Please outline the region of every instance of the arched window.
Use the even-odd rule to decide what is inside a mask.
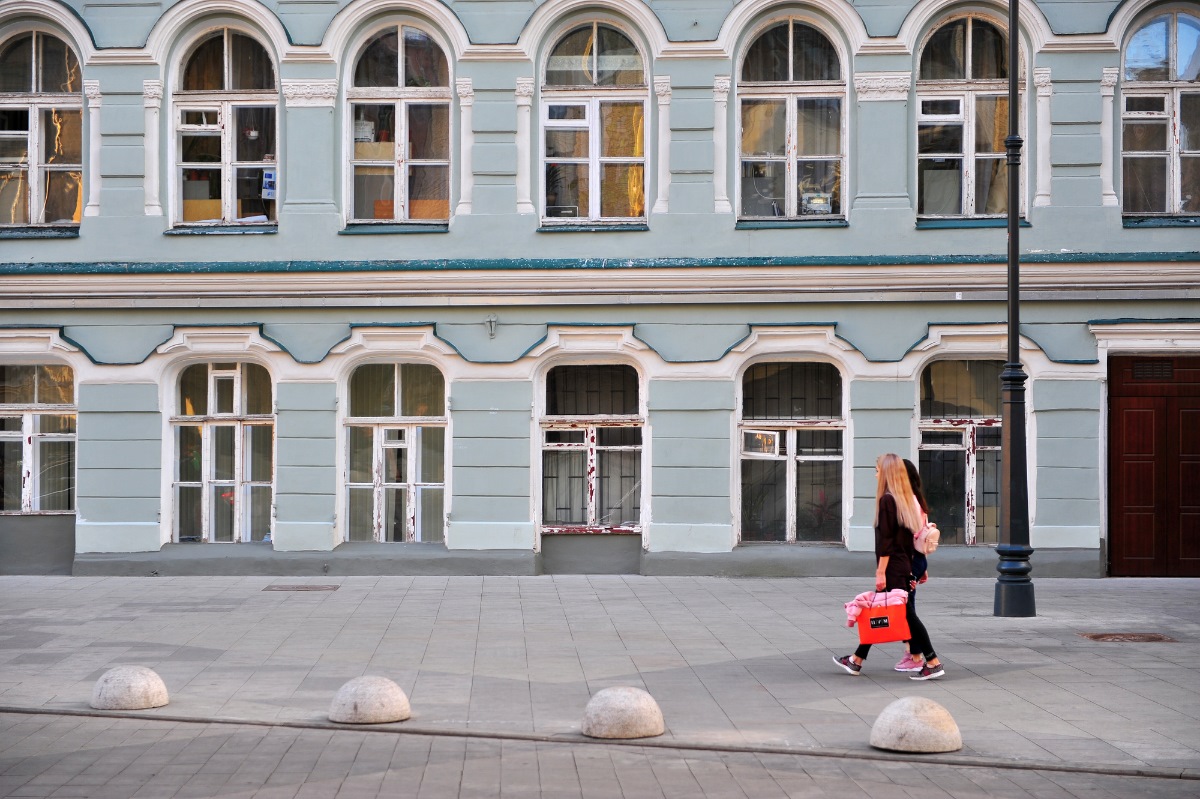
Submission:
[[[917,149],[919,217],[997,217],[1007,215],[1007,171],[1004,142],[1008,126],[1007,78],[1009,73],[1007,33],[981,17],[964,17],[949,22],[933,32],[922,49],[917,87],[918,111]]]
[[[632,366],[614,364],[557,366],[547,373],[545,413],[542,420],[542,523],[544,532],[642,531],[641,513],[643,430],[644,421],[640,413],[638,373]]]
[[[813,26],[794,18],[772,25],[753,40],[743,59],[738,85],[740,101],[740,216],[744,218],[791,218],[841,215],[845,160],[844,109],[845,85],[838,54],[830,40]]]
[[[842,486],[844,426],[841,377],[836,368],[828,363],[759,363],[746,370],[742,382],[742,411],[739,429],[741,472],[741,539],[745,541],[799,541],[840,542],[842,538]]]
[[[73,371],[69,366],[50,364],[26,365],[0,365],[0,513],[21,513],[73,511],[75,503],[75,463],[76,413]]]
[[[349,413],[345,423],[347,431],[347,541],[423,542],[444,542],[445,516],[446,408],[444,376],[434,365],[405,363],[401,364],[366,364],[355,369],[349,381]]]
[[[1128,215],[1163,215],[1200,213],[1200,7],[1174,11],[1155,15],[1138,28],[1125,45],[1122,93],[1122,211]]]
[[[447,59],[441,47],[425,31],[406,25],[392,25],[372,36],[361,48],[354,63],[352,86],[347,89],[351,147],[349,184],[351,195],[349,219],[354,222],[420,220],[448,221],[450,212],[450,77]]]
[[[185,58],[179,81],[173,96],[178,182],[175,222],[190,224],[273,224],[276,220],[277,182],[279,176],[277,113],[279,92],[275,69],[270,55],[260,43],[248,35],[228,28],[211,32],[194,45]]]
[[[0,225],[79,225],[82,213],[82,74],[77,56],[65,42],[47,33],[35,30],[0,42]]]
[[[271,541],[274,473],[274,429],[273,384],[267,369],[254,363],[200,363],[185,368],[180,378],[176,416],[172,418],[176,451],[174,483],[175,539],[180,542],[208,542],[227,543]]]
[[[929,515],[942,532],[941,544],[998,543],[1001,469],[1001,361],[933,361],[922,373],[920,381],[920,423],[919,469],[925,494],[930,506]]]
[[[589,22],[568,32],[554,45],[546,62],[542,94],[543,121],[544,203],[542,214],[547,221],[582,220],[612,222],[643,221],[646,216],[646,139],[647,81],[643,57],[631,39],[618,29],[600,22]]]

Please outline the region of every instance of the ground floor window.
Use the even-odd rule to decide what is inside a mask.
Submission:
[[[0,513],[73,512],[75,505],[75,471],[76,415],[72,369],[64,365],[0,365]]]

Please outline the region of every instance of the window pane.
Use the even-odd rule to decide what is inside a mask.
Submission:
[[[586,453],[578,451],[545,451],[543,455],[543,523],[549,525],[586,524],[586,496],[587,488],[585,476]]]
[[[401,364],[400,368],[402,405],[402,416],[445,416],[445,381],[443,375],[436,367],[426,364]]]
[[[234,32],[231,36],[232,57],[232,90],[266,90],[273,89],[275,85],[273,65],[267,51],[253,38]]]
[[[1134,95],[1125,97],[1125,109],[1130,112],[1153,113],[1165,113],[1165,95],[1159,95],[1145,96],[1141,95]]]
[[[243,374],[244,411],[247,415],[269,415],[273,411],[271,378],[266,368],[258,364],[248,363],[242,366]]]
[[[962,19],[950,23],[937,30],[925,45],[921,59],[920,80],[960,80],[966,78],[965,64],[966,20]]]
[[[61,365],[40,365],[36,368],[37,384],[37,402],[41,404],[72,404],[74,400],[73,370],[69,366]]]
[[[395,187],[394,168],[390,166],[356,166],[354,170],[354,184],[353,213],[355,219],[397,219],[394,198]]]
[[[38,462],[40,471],[38,481],[39,496],[37,509],[44,511],[64,511],[74,509],[74,503],[75,441],[43,440],[39,442]]]
[[[951,116],[958,116],[961,112],[961,101],[955,97],[950,99],[922,99],[920,102],[920,113],[924,115]]]
[[[1138,121],[1127,120],[1123,126],[1122,147],[1125,152],[1161,152],[1166,150],[1168,146],[1168,120]]]
[[[55,415],[46,414],[35,417],[38,431],[43,434],[74,434],[76,430],[76,417],[71,414]]]
[[[929,508],[929,517],[941,531],[941,544],[965,544],[965,495],[966,451],[942,450],[921,450],[919,460],[919,471]]]
[[[53,93],[62,92],[80,92],[82,88],[81,74],[78,62],[73,52],[60,39],[42,33],[39,37],[41,51],[39,61],[41,70],[40,91]]]
[[[23,171],[6,171],[0,170],[0,225],[23,224],[29,224],[27,174]]]
[[[230,414],[235,413],[234,396],[234,379],[230,376],[215,377],[214,382],[216,405],[216,413],[221,414]]]
[[[395,87],[399,85],[398,74],[398,32],[393,28],[377,34],[365,47],[356,65],[354,80],[354,87]]]
[[[22,494],[22,441],[6,440],[0,441],[0,501],[0,510],[7,511],[20,511]]]
[[[918,153],[923,154],[960,154],[963,149],[963,126],[959,124],[921,124],[918,131]]]
[[[408,116],[409,158],[417,160],[444,160],[449,158],[449,106],[444,104],[429,105],[421,104],[408,105]]]
[[[250,541],[255,542],[271,541],[271,518],[272,490],[271,486],[253,486],[249,488],[250,500],[250,507],[248,520],[250,527]]]
[[[202,488],[198,486],[181,486],[177,488],[176,499],[176,505],[178,517],[178,541],[183,542],[200,542],[202,538]]]
[[[817,99],[797,99],[797,153],[802,156],[829,155],[836,155],[841,153],[841,100],[836,98],[821,98]]]
[[[222,190],[220,169],[183,169],[183,197],[182,220],[186,222],[221,221],[222,215]]]
[[[544,440],[546,444],[582,444],[586,443],[585,430],[546,430],[544,433]]]
[[[975,153],[1002,153],[1006,150],[1004,141],[1007,135],[1008,102],[1006,97],[984,96],[976,98]]]
[[[183,372],[180,379],[180,414],[187,416],[202,416],[207,415],[208,405],[208,364],[196,364],[186,368]]]
[[[797,510],[796,537],[798,541],[825,542],[840,542],[842,538],[842,512],[840,483],[841,461],[811,461],[797,463],[796,506]]]
[[[795,434],[796,440],[796,457],[827,456],[842,455],[842,430],[797,430]]]
[[[212,527],[211,540],[217,542],[234,542],[234,516],[236,497],[236,488],[231,485],[214,485],[212,489],[212,506],[210,522]]]
[[[977,452],[975,540],[977,544],[999,544],[999,524],[1001,477],[1001,452],[997,450],[985,450]]]
[[[408,171],[409,204],[408,219],[446,220],[449,218],[449,169],[445,166],[411,166]]]
[[[1180,81],[1194,82],[1200,79],[1200,18],[1190,17],[1182,13],[1178,13],[1176,79]]]
[[[741,151],[743,155],[772,155],[781,156],[785,154],[787,132],[786,123],[786,109],[783,101],[769,100],[744,100],[741,105]]]
[[[82,160],[82,111],[75,109],[44,109],[42,113],[43,159],[45,163],[62,164],[80,164]]]
[[[596,430],[596,444],[600,447],[625,447],[640,446],[642,442],[642,429],[638,427],[601,427]]]
[[[354,120],[353,125],[354,159],[372,161],[392,161],[396,158],[395,145],[395,106],[391,104],[355,104],[353,108]]]
[[[273,161],[276,152],[275,129],[275,119],[276,109],[272,107],[236,107],[234,111],[236,122],[236,151],[235,160],[245,162]]]
[[[640,473],[641,451],[602,450],[598,454],[597,505],[598,523],[603,526],[632,526],[640,524]]]
[[[744,419],[841,419],[842,407],[840,375],[834,365],[821,363],[785,363],[758,363],[748,369],[743,377],[743,395],[742,414]]]
[[[373,429],[369,427],[350,427],[349,435],[348,481],[352,483],[373,484]]]
[[[593,26],[589,24],[568,34],[556,45],[547,61],[546,76],[546,84],[552,86],[589,86],[593,84],[593,55],[594,51]]]
[[[580,130],[546,129],[546,156],[552,158],[558,157],[567,158],[588,158],[588,130]]]
[[[234,478],[235,462],[235,428],[228,426],[211,427],[213,446],[213,453],[212,478],[216,480],[230,480]]]
[[[237,175],[235,219],[242,222],[265,222],[274,221],[275,217],[276,194],[275,183],[276,170],[272,167],[267,169],[253,168],[236,170]]]
[[[758,37],[748,49],[742,68],[741,80],[747,82],[763,82],[772,81],[779,82],[788,80],[788,23],[785,22],[770,28]]]
[[[188,163],[219,163],[221,159],[221,140],[219,135],[211,134],[184,134],[181,138],[181,161]],[[187,190],[189,186],[185,181],[185,199],[191,199]],[[207,186],[202,190],[207,198]]]
[[[383,450],[383,482],[389,484],[404,483],[409,481],[408,462],[408,448],[386,447]]]
[[[68,171],[44,170],[42,222],[53,224],[78,224],[81,218],[82,206],[82,173],[78,171]]]
[[[1137,158],[1125,157],[1122,164],[1122,182],[1123,212],[1128,213],[1161,213],[1167,210],[1166,198],[1167,188],[1168,161],[1165,157]]]
[[[178,462],[177,471],[179,482],[201,482],[203,478],[202,463],[202,428],[198,426],[181,426],[176,429]]]
[[[1200,93],[1181,93],[1180,98],[1180,149],[1186,151],[1200,151]],[[1200,51],[1197,51],[1197,59],[1200,60]]]
[[[1002,445],[1002,429],[999,427],[987,427],[981,426],[975,428],[976,444],[976,448],[999,447]]]
[[[590,366],[559,366],[551,369],[547,377],[547,415],[583,416],[606,415],[637,415],[639,406],[638,397],[638,375],[633,367],[625,365],[594,365]]]
[[[418,439],[420,443],[420,465],[418,482],[425,483],[444,483],[445,447],[445,428],[435,427],[423,427],[418,429]]]
[[[1005,214],[1007,209],[1008,172],[1005,160],[1001,158],[976,158],[975,214],[996,215]]]
[[[373,502],[374,491],[369,488],[350,488],[348,492],[348,540],[353,541],[374,541]]]
[[[786,477],[787,469],[785,460],[746,459],[741,462],[741,489],[742,497],[741,520],[741,537],[743,541],[786,541]]]
[[[645,82],[641,56],[631,40],[622,33],[601,24],[598,28],[599,34],[599,51],[597,57],[597,74],[596,86],[622,86],[643,85]]]
[[[417,489],[417,513],[416,536],[418,541],[436,543],[444,541],[444,489],[440,487],[422,487]]]
[[[810,26],[794,22],[793,35],[793,66],[792,81],[819,81],[836,80],[840,78],[840,69],[837,54],[830,41],[821,33]]]
[[[216,91],[224,89],[224,32],[218,31],[200,44],[193,52],[185,68],[182,88],[186,91]]]
[[[0,93],[18,92],[25,93],[33,91],[32,52],[33,34],[25,34],[0,45]]]
[[[548,118],[552,120],[566,120],[570,121],[577,120],[587,120],[587,106],[581,105],[550,105],[548,109]]]
[[[1000,375],[1003,369],[1003,361],[970,360],[966,361],[936,361],[927,366],[921,377],[921,418],[955,420],[973,418],[998,418],[1001,414]]]
[[[1007,78],[1007,37],[992,24],[977,18],[972,20],[972,51],[971,78],[977,80],[993,80]]]
[[[786,215],[785,183],[786,179],[786,165],[782,162],[751,162],[747,161],[742,163],[741,178],[741,215],[751,217],[777,217]]]
[[[588,169],[587,165],[547,163],[546,168],[546,217],[583,217],[590,216],[588,176]]]
[[[249,453],[248,462],[249,480],[255,482],[270,482],[273,477],[273,427],[269,425],[253,425],[246,428],[246,443]]]
[[[407,502],[408,496],[407,489],[401,487],[383,488],[383,540],[389,542],[404,542],[407,537]]]
[[[424,32],[410,27],[403,27],[404,43],[405,85],[409,87],[445,87],[449,85],[447,60],[441,48]]]
[[[918,206],[918,214],[927,215],[960,215],[962,211],[962,159],[942,159],[920,159],[918,163],[920,190]]]
[[[645,208],[644,167],[640,164],[601,164],[601,216],[607,218],[633,218],[645,216]]]
[[[634,103],[603,103],[600,108],[601,124],[601,157],[640,157],[644,155],[643,129],[644,108],[642,102]]]
[[[390,417],[395,415],[395,376],[396,367],[391,364],[368,364],[358,367],[352,374],[349,387],[350,399],[350,417]]]
[[[26,134],[17,137],[5,138],[0,138],[0,164],[12,165],[19,164],[28,164],[28,140]],[[14,115],[0,110],[0,131],[6,131],[5,123]],[[18,130],[24,131],[25,127]]]
[[[33,404],[35,397],[35,366],[4,365],[0,364],[0,404]]]
[[[960,448],[964,447],[964,435],[961,429],[950,431],[922,431],[921,438],[921,446],[955,447]]]
[[[1169,79],[1168,54],[1169,16],[1163,15],[1150,21],[1131,38],[1125,52],[1125,79],[1132,81],[1163,81]]]
[[[840,178],[841,164],[840,160],[820,160],[818,161],[798,161],[797,168],[798,187],[797,191],[800,202],[800,214],[805,215],[828,214],[841,214],[840,201]]]
[[[1181,212],[1190,213],[1200,212],[1200,157],[1195,156],[1181,157],[1181,177],[1182,191]]]

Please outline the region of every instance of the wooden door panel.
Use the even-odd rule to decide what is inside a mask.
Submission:
[[[1165,482],[1161,459],[1165,448],[1164,400],[1159,398],[1124,397],[1112,399],[1111,416],[1109,547],[1110,572],[1115,576],[1146,576],[1156,574],[1166,567],[1167,554],[1161,532],[1161,502]]]
[[[1165,531],[1168,553],[1167,573],[1173,576],[1200,576],[1200,399],[1192,397],[1168,399],[1168,416],[1166,421],[1169,431],[1168,463],[1174,466],[1169,489],[1173,502],[1166,504],[1176,512],[1169,518]]]

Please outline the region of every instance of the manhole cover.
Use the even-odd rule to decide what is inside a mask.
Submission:
[[[340,587],[336,585],[302,584],[276,584],[265,587],[262,591],[277,591],[300,592],[323,591],[336,591]]]
[[[1153,633],[1122,632],[1124,633],[1081,633],[1081,637],[1100,642],[1120,642],[1139,643],[1162,642],[1175,642],[1175,640],[1163,634]]]

